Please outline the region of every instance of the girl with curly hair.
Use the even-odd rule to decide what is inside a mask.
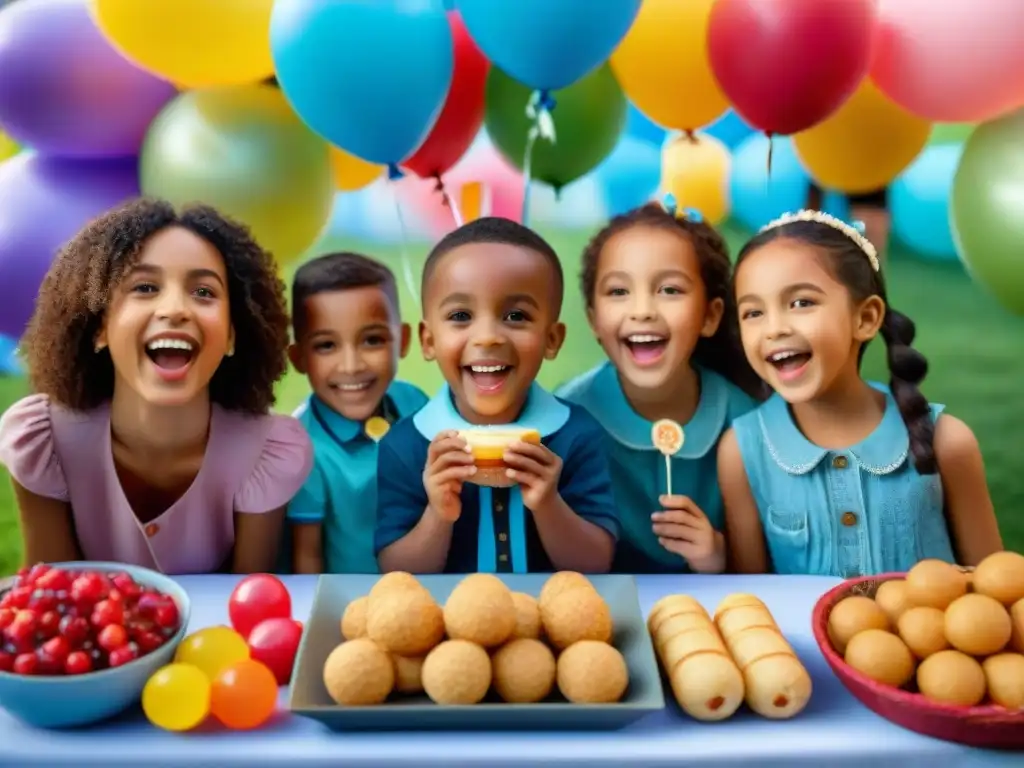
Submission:
[[[119,207],[89,223],[58,255],[41,285],[36,309],[22,343],[35,393],[14,404],[0,419],[0,460],[11,474],[17,500],[27,563],[89,559],[137,564],[170,574],[272,570],[282,530],[284,508],[311,471],[311,444],[301,425],[291,417],[271,414],[274,383],[285,373],[289,326],[283,287],[271,256],[258,246],[247,230],[204,205],[177,211],[165,201],[140,199]]]

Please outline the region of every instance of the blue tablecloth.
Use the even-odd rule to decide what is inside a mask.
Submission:
[[[162,732],[149,725],[139,711],[99,727],[69,732],[50,732],[26,728],[0,710],[0,767],[13,768],[60,765],[147,768],[245,767],[368,766],[375,768],[503,768],[526,765],[565,766],[690,766],[695,768],[732,766],[840,768],[898,766],[902,768],[1021,768],[1021,755],[978,750],[920,736],[885,721],[860,705],[831,673],[813,640],[810,617],[817,598],[838,581],[819,577],[653,576],[637,578],[641,603],[645,614],[662,595],[683,592],[696,596],[711,609],[729,592],[754,592],[766,602],[814,678],[814,695],[805,712],[790,721],[769,721],[743,711],[723,723],[707,724],[689,719],[672,705],[620,731],[592,733],[332,733],[313,721],[283,714],[269,726],[254,732],[231,732],[213,728],[181,735]],[[190,630],[227,622],[227,599],[237,579],[230,576],[181,577],[180,581],[194,599]],[[286,577],[297,619],[310,612],[316,577]]]

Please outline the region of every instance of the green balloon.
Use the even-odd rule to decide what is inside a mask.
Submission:
[[[556,103],[552,113],[556,136],[554,144],[539,137],[534,143],[531,164],[531,179],[549,184],[557,191],[596,167],[614,148],[625,126],[627,113],[627,101],[608,64],[604,64],[574,84],[551,93]],[[523,169],[527,139],[532,123],[526,113],[532,90],[492,65],[486,84],[485,126],[492,141],[500,153],[517,168]]]
[[[953,144],[960,144],[966,141],[977,127],[976,123],[935,123],[928,140],[928,145]]]
[[[950,222],[959,254],[972,276],[990,292],[1003,306],[1014,314],[1024,316],[1024,108],[1005,117],[978,126],[966,143],[952,186],[950,205]]]
[[[195,90],[182,93],[162,110],[150,127],[140,154],[140,184],[142,193],[164,198],[176,205],[198,202],[210,205],[250,227],[256,240],[282,264],[303,254],[316,241],[329,220],[335,194],[327,143],[303,124],[290,107],[279,89],[262,83]]]

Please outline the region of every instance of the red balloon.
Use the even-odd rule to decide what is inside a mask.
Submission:
[[[442,111],[426,140],[402,165],[422,178],[437,177],[446,172],[463,156],[477,135],[483,122],[485,89],[490,64],[469,35],[459,14],[453,11],[448,14],[454,42],[454,70],[452,82]]]
[[[300,623],[288,618],[269,618],[256,625],[249,634],[248,642],[251,658],[261,662],[272,671],[279,685],[286,685],[290,680],[299,644],[301,639],[302,629]]]
[[[256,625],[269,618],[291,618],[291,601],[289,592],[281,580],[271,574],[253,574],[242,579],[233,591],[229,599],[228,612],[232,627],[247,640],[249,634]]]
[[[708,35],[709,59],[717,80],[739,115],[747,122],[769,134],[790,135],[814,126],[832,114],[852,95],[869,71],[877,14],[875,0],[717,0],[711,12]]]

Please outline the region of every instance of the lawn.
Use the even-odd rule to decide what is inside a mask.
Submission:
[[[978,435],[986,460],[989,483],[1007,548],[1024,552],[1024,475],[1018,450],[1024,427],[1024,399],[1019,394],[1024,377],[1024,320],[1010,317],[966,277],[959,265],[924,263],[896,249],[890,256],[888,275],[892,303],[917,322],[918,346],[929,359],[929,375],[924,388],[929,399],[946,404],[947,410],[966,421]],[[576,280],[578,258],[587,233],[545,232],[565,261],[568,281],[564,317],[569,329],[569,338],[559,358],[544,365],[540,382],[551,388],[600,361],[600,350],[587,328]],[[20,545],[13,496],[0,468],[0,575],[10,574],[20,563]],[[416,346],[401,366],[400,375],[432,393],[442,381],[435,367],[423,361]],[[323,243],[319,250],[343,248],[362,250],[388,262],[398,275],[401,249],[341,241]],[[290,374],[279,385],[278,408],[290,412],[308,392],[304,378]],[[20,379],[0,378],[0,411],[27,391],[27,383]],[[880,345],[867,356],[865,374],[874,379],[887,379]],[[402,285],[403,312],[412,322],[418,311],[412,294]],[[741,231],[725,231],[734,251],[745,237]],[[407,249],[422,258],[427,248],[414,246]]]

